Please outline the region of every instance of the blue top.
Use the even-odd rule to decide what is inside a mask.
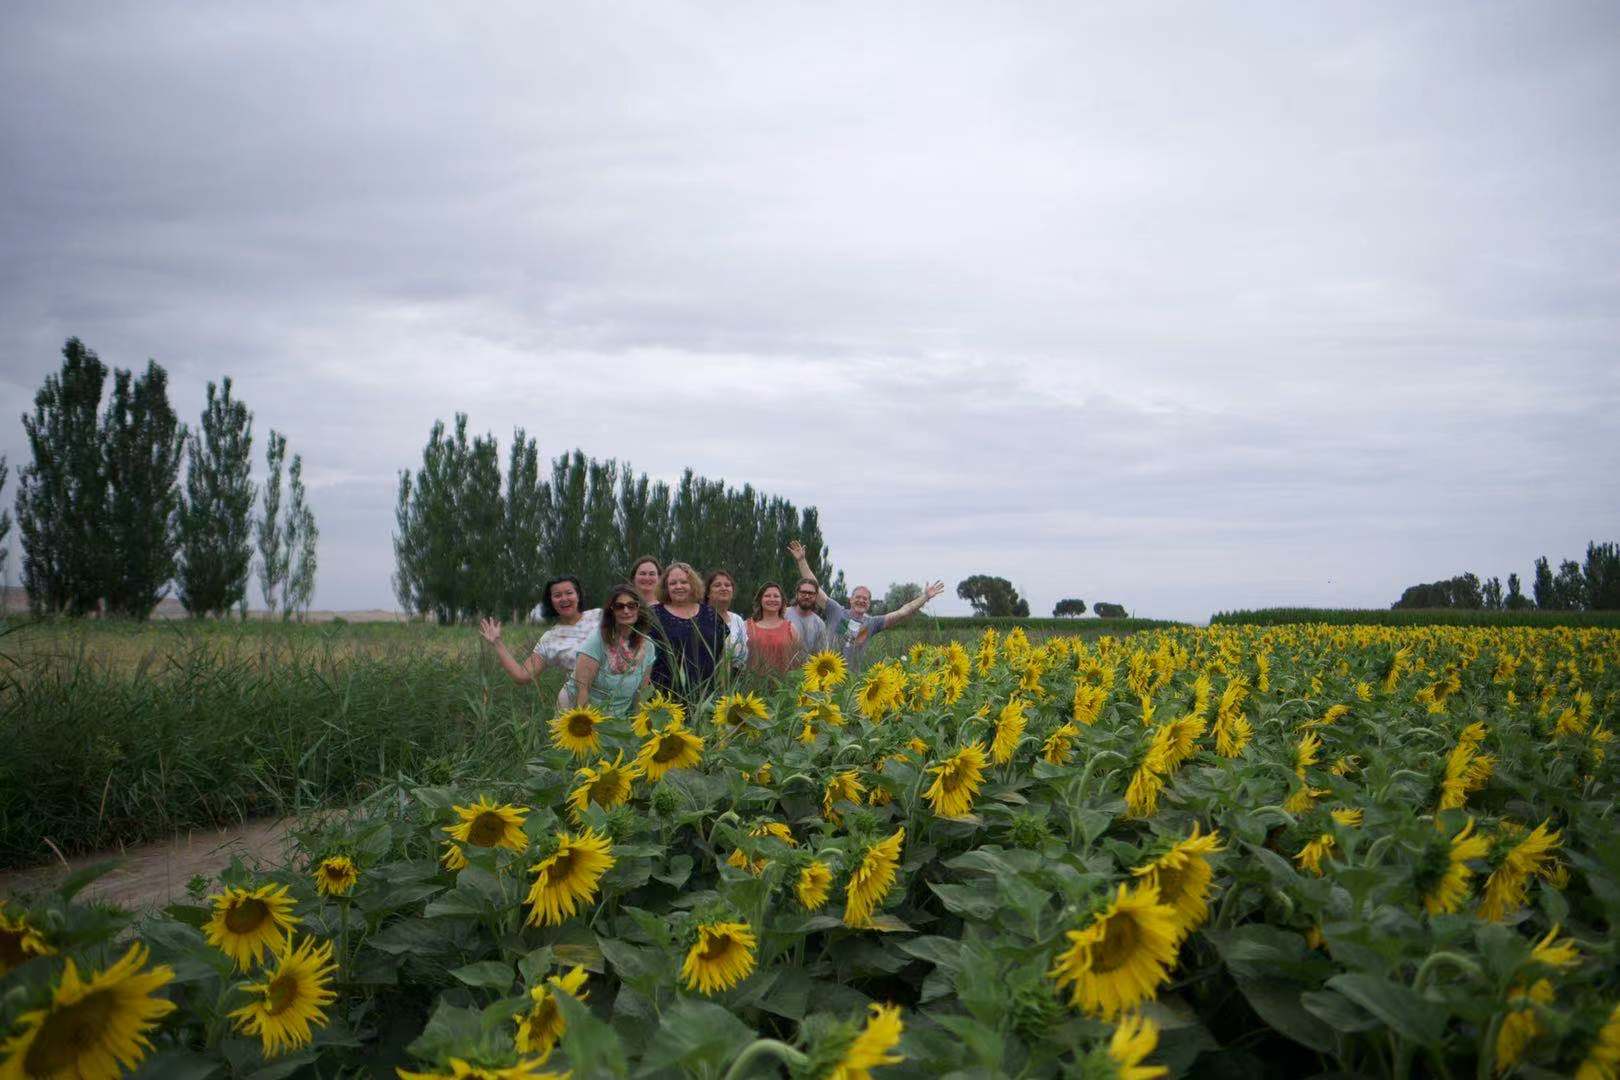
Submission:
[[[589,703],[615,715],[623,715],[634,701],[649,669],[654,665],[658,650],[652,640],[643,640],[639,649],[633,654],[622,649],[610,650],[600,632],[591,633],[581,646],[578,655],[589,657],[597,662],[598,668],[589,692]],[[571,704],[576,698],[576,685],[572,671],[562,692]]]
[[[664,604],[653,607],[657,620],[651,633],[658,644],[652,675],[653,685],[666,693],[691,701],[703,696],[723,655],[729,629],[708,604],[701,604],[692,618],[675,617]]]

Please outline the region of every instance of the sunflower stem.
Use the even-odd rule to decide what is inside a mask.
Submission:
[[[734,1060],[724,1075],[723,1080],[739,1080],[748,1075],[745,1067],[755,1059],[764,1056],[774,1057],[792,1068],[801,1068],[809,1061],[805,1054],[782,1042],[771,1039],[759,1039],[747,1046]]]
[[[1428,985],[1431,977],[1441,964],[1446,963],[1476,978],[1482,978],[1483,974],[1478,965],[1467,956],[1452,951],[1438,951],[1428,956],[1420,966],[1414,979],[1413,987],[1415,991],[1421,994]]]

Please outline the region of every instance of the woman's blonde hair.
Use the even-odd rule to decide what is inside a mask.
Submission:
[[[667,565],[663,570],[660,580],[658,593],[660,602],[666,604],[670,603],[668,588],[668,579],[671,571],[680,570],[685,574],[689,584],[692,602],[702,604],[706,593],[706,587],[701,576],[689,563],[674,561]]]

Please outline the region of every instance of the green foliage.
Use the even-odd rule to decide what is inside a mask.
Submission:
[[[1009,580],[998,576],[977,574],[960,581],[956,589],[956,594],[971,605],[976,615],[996,617],[1016,616],[1026,618],[1029,614],[1028,605]]]
[[[34,414],[22,417],[33,460],[20,471],[17,516],[23,548],[23,579],[33,611],[81,616],[95,610],[104,596],[107,573],[107,479],[99,410],[107,370],[95,353],[75,337],[64,344],[61,371],[49,376],[35,396]]]
[[[1060,600],[1054,605],[1053,617],[1072,617],[1084,615],[1087,609],[1084,601],[1080,599],[1068,598]]]
[[[0,502],[0,583],[5,581],[6,564],[9,553],[8,541],[12,523],[11,513]],[[3,497],[5,487],[9,474],[8,464],[5,456],[0,454],[0,497]]]
[[[1115,603],[1098,601],[1093,606],[1093,613],[1100,618],[1115,620],[1126,618],[1128,614],[1123,605]]]
[[[580,577],[587,607],[596,604],[610,587],[626,579],[631,563],[641,556],[688,561],[701,571],[728,568],[746,595],[749,583],[792,580],[796,571],[785,549],[789,539],[801,539],[818,574],[829,568],[815,508],[799,511],[790,501],[758,493],[747,483],[737,490],[686,471],[674,489],[613,460],[597,462],[578,450],[557,457],[542,479],[536,444],[521,428],[514,432],[502,490],[495,440],[490,435],[467,441],[465,414],[457,414],[454,435],[447,437],[442,422],[434,425],[419,469],[401,474],[396,506],[394,592],[405,610],[433,614],[439,622],[458,622],[491,613],[522,622],[540,600],[544,581],[561,575]]]
[[[273,612],[277,609],[279,597],[283,596],[290,570],[290,556],[281,519],[281,493],[286,451],[286,438],[272,428],[269,433],[266,454],[266,477],[262,492],[262,511],[255,525],[259,558],[259,582],[266,609]]]
[[[108,505],[105,539],[108,563],[105,582],[107,607],[110,613],[144,620],[168,590],[176,566],[177,520],[180,503],[178,476],[186,434],[168,400],[166,372],[151,361],[139,380],[128,371],[117,370],[102,437],[105,455]]]
[[[1426,610],[1452,608],[1476,610],[1486,607],[1484,593],[1479,579],[1474,573],[1465,573],[1448,580],[1411,586],[1404,590],[1402,596],[1391,606],[1395,609],[1419,609]]]
[[[177,574],[180,600],[190,614],[227,616],[235,605],[245,600],[252,556],[252,512],[256,489],[251,479],[252,415],[243,403],[233,400],[231,379],[227,376],[219,389],[210,381],[199,431],[191,435],[188,447],[185,496],[180,513],[180,557]]]
[[[875,613],[879,614],[895,611],[923,594],[923,586],[914,582],[891,583],[880,602],[874,605]]]
[[[317,571],[317,550],[319,531],[312,511],[307,502],[305,486],[302,480],[302,456],[294,454],[288,470],[290,497],[283,532],[283,540],[290,565],[282,598],[282,613],[284,619],[307,612],[313,596]]]
[[[1588,608],[1595,610],[1620,610],[1620,544],[1612,542],[1601,544],[1589,541],[1582,570],[1585,600]]]
[[[1500,611],[1459,609],[1411,610],[1300,608],[1269,608],[1220,612],[1211,616],[1210,625],[1276,625],[1318,623],[1333,625],[1408,626],[1550,627],[1559,626],[1620,628],[1620,613],[1541,610],[1529,607],[1510,608]]]

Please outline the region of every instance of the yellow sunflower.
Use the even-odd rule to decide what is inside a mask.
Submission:
[[[1079,730],[1071,723],[1065,723],[1053,731],[1043,744],[1042,757],[1048,763],[1055,766],[1066,765],[1071,757],[1073,740],[1079,736]]]
[[[59,984],[53,989],[51,1002],[45,1008],[24,1012],[15,1020],[16,1033],[0,1045],[0,1077],[71,1077],[86,1080],[111,1080],[133,1070],[153,1048],[147,1035],[176,1005],[155,994],[175,977],[171,968],[164,964],[143,971],[149,955],[145,946],[137,942],[111,967],[83,981],[73,960],[68,958]]]
[[[313,1037],[311,1025],[324,1026],[327,1020],[324,1008],[335,1000],[336,994],[330,987],[336,971],[331,941],[317,946],[315,939],[307,937],[294,949],[290,934],[278,951],[273,964],[263,972],[264,982],[242,985],[241,989],[250,995],[250,1003],[229,1013],[239,1031],[260,1037],[264,1057],[270,1057],[309,1045]]]
[[[34,957],[54,954],[55,950],[48,944],[39,930],[31,925],[25,916],[7,916],[4,910],[4,903],[0,900],[0,977]]]
[[[565,1031],[567,1026],[557,1002],[558,994],[566,994],[579,1000],[585,1000],[589,995],[583,988],[589,977],[583,966],[575,966],[564,975],[548,977],[544,984],[530,990],[531,1005],[528,1011],[519,1014],[514,1018],[517,1025],[515,1040],[517,1048],[522,1053],[538,1055],[537,1060],[541,1062],[546,1060]]]
[[[681,972],[682,981],[689,988],[708,996],[735,986],[751,974],[755,966],[756,936],[745,922],[709,922],[698,926],[698,937],[687,953]]]
[[[1177,941],[1182,940],[1202,923],[1208,914],[1208,895],[1214,874],[1207,857],[1222,850],[1219,833],[1201,835],[1197,823],[1187,838],[1176,842],[1166,853],[1149,862],[1133,869],[1132,873],[1156,889],[1159,902],[1175,911],[1178,921]]]
[[[713,711],[713,720],[716,726],[722,729],[742,727],[752,722],[763,723],[769,719],[769,711],[763,699],[753,693],[734,693],[723,696],[716,700]]]
[[[645,739],[654,731],[672,724],[684,725],[686,717],[686,710],[680,702],[659,692],[646,701],[632,717],[632,728],[637,737]]]
[[[866,1023],[845,1048],[838,1061],[826,1075],[826,1080],[871,1080],[873,1069],[902,1062],[905,1055],[892,1053],[902,1037],[903,1027],[898,1006],[872,1003],[868,1007]]]
[[[1548,822],[1543,822],[1527,835],[1513,844],[1485,882],[1477,915],[1483,920],[1496,922],[1525,905],[1528,895],[1529,879],[1550,870],[1555,861],[1554,854],[1560,842],[1560,832],[1548,829]]]
[[[1612,1009],[1582,1063],[1577,1068],[1574,1080],[1611,1080],[1620,1075],[1620,1004],[1616,1004]]]
[[[454,842],[448,840],[443,842],[444,851],[440,860],[445,869],[455,872],[466,867],[469,864],[462,847]]]
[[[481,795],[477,802],[469,806],[453,806],[453,812],[461,819],[459,824],[445,827],[444,831],[453,840],[463,844],[483,848],[498,847],[520,852],[526,850],[529,841],[522,828],[529,809],[509,804],[497,804]]]
[[[417,1072],[395,1067],[399,1080],[568,1080],[570,1073],[544,1072],[538,1071],[543,1063],[542,1059],[536,1058],[521,1060],[510,1066],[490,1066],[473,1064],[458,1058],[449,1058],[448,1062],[449,1072]]]
[[[338,855],[329,857],[321,861],[313,873],[317,890],[320,894],[328,896],[346,896],[351,892],[358,879],[359,871],[355,863],[347,856]]]
[[[589,706],[568,709],[558,714],[550,723],[553,746],[568,750],[576,759],[600,753],[601,741],[598,729],[607,719],[599,709]]]
[[[835,727],[842,727],[846,723],[841,708],[837,703],[818,699],[808,703],[804,706],[801,716],[805,723]]]
[[[824,784],[823,811],[824,817],[835,823],[841,821],[841,816],[833,809],[839,802],[848,802],[859,806],[865,787],[859,781],[857,773],[852,770],[846,770],[835,775]]]
[[[1554,1002],[1555,993],[1551,983],[1546,979],[1539,979],[1528,988],[1512,987],[1507,996],[1507,1003],[1509,1007],[1498,1030],[1495,1046],[1495,1066],[1498,1073],[1506,1072],[1522,1059],[1526,1050],[1542,1030],[1533,1004],[1545,1006]]]
[[[279,946],[300,920],[292,911],[294,903],[285,885],[264,885],[255,890],[233,887],[211,897],[214,909],[213,915],[203,928],[208,942],[230,956],[240,970],[245,970],[257,963],[266,952]]]
[[[789,826],[779,822],[768,821],[760,824],[750,830],[749,835],[756,838],[771,837],[791,847],[798,846]],[[734,849],[728,860],[728,864],[757,876],[762,873],[769,861],[762,856],[751,860],[739,849]]]
[[[1359,808],[1335,808],[1330,811],[1330,817],[1337,824],[1343,827],[1359,827],[1363,824],[1364,816],[1363,810]]]
[[[582,782],[570,792],[568,799],[571,817],[578,823],[591,803],[609,809],[625,804],[630,796],[634,778],[641,773],[640,767],[634,763],[626,767],[621,750],[612,763],[602,759],[593,766],[581,767],[576,774]]]
[[[801,869],[795,887],[795,895],[802,907],[807,911],[813,912],[823,907],[829,897],[832,874],[830,868],[823,862],[816,860],[807,864]]]
[[[1115,1080],[1154,1080],[1167,1075],[1169,1070],[1162,1066],[1144,1066],[1140,1064],[1156,1049],[1159,1036],[1158,1027],[1151,1021],[1137,1014],[1120,1018],[1107,1046],[1106,1055],[1113,1065]]]
[[[843,683],[847,676],[847,666],[841,655],[837,651],[825,650],[813,654],[806,660],[803,669],[803,682],[805,689],[811,692],[822,692],[834,689]]]
[[[674,769],[695,767],[700,761],[704,743],[702,738],[687,731],[681,724],[672,722],[646,739],[638,754],[637,763],[648,779],[655,782],[661,780],[665,774]]]
[[[1150,884],[1129,887],[1121,883],[1117,895],[1101,913],[1094,915],[1083,928],[1065,933],[1071,947],[1058,955],[1048,975],[1056,980],[1059,991],[1071,983],[1070,1004],[1088,1015],[1111,1018],[1155,996],[1158,988],[1167,980],[1177,954],[1178,919],[1175,911],[1159,902],[1157,891]]]
[[[857,708],[863,717],[874,722],[880,721],[899,706],[905,690],[905,674],[887,663],[875,665],[867,672],[856,695]]]
[[[1025,713],[1026,705],[1020,698],[1013,697],[1001,709],[995,722],[991,751],[992,760],[997,764],[1004,765],[1010,761],[1018,745],[1027,722]]]
[[[1302,869],[1308,870],[1317,876],[1323,876],[1322,862],[1336,846],[1336,840],[1331,833],[1323,833],[1314,839],[1308,842],[1295,857]]]
[[[986,756],[982,747],[977,742],[963,747],[940,764],[929,769],[936,777],[926,793],[936,815],[943,817],[960,817],[969,813],[975,798],[982,787]]]
[[[615,864],[610,840],[589,828],[576,836],[565,833],[558,834],[556,851],[530,868],[537,876],[524,902],[532,908],[525,924],[532,926],[556,925],[573,916],[581,903],[589,900],[596,894],[602,875]]]
[[[868,927],[872,913],[887,895],[894,883],[905,834],[905,827],[899,827],[893,834],[871,845],[853,871],[846,889],[846,906],[843,923],[852,927]]]
[[[1197,739],[1204,734],[1207,726],[1206,721],[1198,714],[1190,714],[1172,722],[1168,726],[1164,759],[1167,770],[1172,771],[1197,752]]]
[[[1421,890],[1425,909],[1431,914],[1446,914],[1458,912],[1468,897],[1470,880],[1474,873],[1468,862],[1486,857],[1490,849],[1490,840],[1485,836],[1473,835],[1474,819],[1470,818],[1460,831],[1451,839],[1443,856],[1444,865],[1433,875],[1434,883],[1429,887]]]

